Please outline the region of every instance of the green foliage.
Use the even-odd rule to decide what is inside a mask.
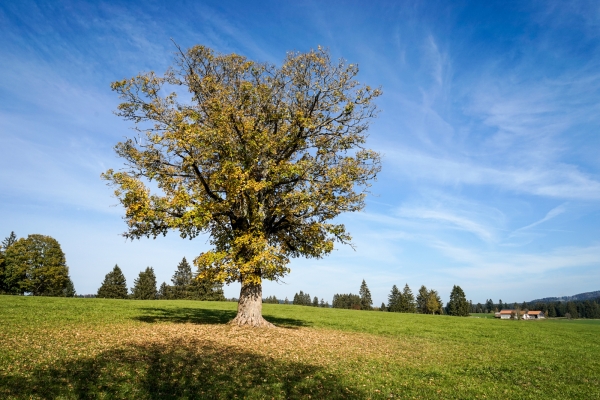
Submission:
[[[295,294],[293,299],[293,303],[291,304],[298,305],[310,306],[312,305],[310,295],[307,293],[305,293],[301,290],[300,292]]]
[[[447,305],[448,314],[454,316],[469,316],[469,304],[466,298],[464,291],[459,287],[461,286],[454,285],[450,295],[450,299]]]
[[[35,296],[63,296],[70,280],[64,254],[58,242],[52,237],[36,234],[28,235],[27,239],[22,238],[15,241],[12,234],[3,244],[4,248],[6,241],[10,242],[4,253],[4,283],[5,289],[8,293],[19,294],[29,293]]]
[[[443,308],[443,304],[439,295],[438,292],[432,289],[428,292],[427,296],[426,305],[426,310],[428,314],[440,314],[440,315],[444,313]]]
[[[223,283],[215,282],[200,275],[193,277],[187,291],[187,299],[194,300],[219,301],[226,301],[223,290]]]
[[[569,314],[571,318],[579,318],[579,314],[575,303],[571,301],[569,302],[567,302],[566,308],[566,312]]]
[[[158,292],[158,299],[161,300],[170,300],[173,298],[172,295],[172,287],[166,284],[166,282],[163,282],[160,286]]]
[[[416,309],[418,313],[424,314],[428,314],[427,309],[427,300],[429,295],[429,291],[427,289],[424,285],[422,285],[419,290],[418,294],[416,298]]]
[[[317,296],[316,295],[313,299],[312,304],[313,307],[319,307],[319,301]]]
[[[412,313],[416,312],[416,309],[414,296],[408,284],[405,284],[405,286],[400,297],[399,311],[406,313]]]
[[[76,291],[73,283],[70,277],[68,277],[68,279],[64,289],[63,290],[63,296],[66,297],[75,297],[76,295]]]
[[[351,239],[343,225],[330,223],[341,213],[362,210],[367,187],[380,170],[380,155],[365,147],[367,126],[377,110],[372,101],[382,93],[357,81],[357,65],[332,61],[328,52],[320,48],[306,53],[289,52],[281,66],[255,62],[235,54],[221,55],[204,46],[196,46],[177,56],[174,67],[161,77],[152,72],[112,83],[112,89],[118,93],[123,101],[118,108],[118,115],[137,124],[146,137],[142,140],[127,140],[116,145],[116,153],[126,161],[126,169],[119,172],[110,169],[102,176],[116,189],[115,194],[124,207],[128,227],[127,238],[163,235],[172,230],[179,230],[182,237],[194,237],[208,232],[213,248],[193,260],[203,277],[222,283],[241,281],[243,285],[260,285],[263,279],[276,280],[289,273],[288,263],[292,257],[318,258],[331,253],[335,243],[348,243]],[[174,86],[192,94],[190,102],[179,102],[176,93],[164,93],[165,89]],[[149,180],[157,182],[161,194],[152,194],[147,185]],[[146,122],[154,128],[145,131]]]
[[[364,310],[371,310],[373,302],[371,297],[371,293],[367,286],[367,285],[364,279],[363,280],[359,290],[359,294],[361,301],[361,309]]]
[[[222,284],[202,277],[198,275],[194,277],[190,265],[184,257],[178,265],[176,270],[172,278],[173,285],[170,286],[163,282],[158,293],[158,298],[174,300],[177,299],[198,300],[225,301]]]
[[[10,246],[16,242],[17,238],[13,230],[9,236],[4,239],[0,245],[0,294],[7,293],[8,291],[8,287],[6,281],[7,276],[6,273],[6,267],[5,252]]]
[[[416,312],[415,300],[411,290],[407,283],[402,292],[400,292],[396,285],[393,285],[392,289],[388,297],[388,310],[391,312],[412,313]]]
[[[178,265],[176,270],[171,280],[173,284],[172,289],[172,299],[182,299],[189,298],[188,292],[190,289],[190,285],[192,282],[193,276],[190,264],[187,261],[185,256]]]
[[[118,265],[115,265],[112,271],[106,274],[105,278],[97,292],[97,297],[101,298],[118,299],[124,299],[128,298],[128,291],[125,277],[122,272],[122,271]]]
[[[275,297],[277,296],[270,296],[268,297],[263,299],[263,303],[270,304],[279,304],[279,300]]]
[[[6,251],[8,248],[9,247],[17,241],[17,237],[13,230],[10,234],[10,235],[3,240],[0,246],[0,251]]]
[[[333,296],[332,307],[335,308],[348,309],[361,310],[362,308],[361,297],[355,294],[336,294]]]
[[[391,312],[400,312],[401,310],[401,294],[399,290],[396,285],[393,285],[393,286],[390,293],[388,297],[388,310]]]
[[[131,298],[139,300],[152,300],[156,299],[158,295],[156,285],[157,285],[156,278],[154,271],[152,267],[147,267],[145,271],[140,272],[138,277],[134,281],[134,286],[131,290]]]

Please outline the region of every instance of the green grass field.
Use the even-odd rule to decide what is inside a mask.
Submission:
[[[503,321],[477,316],[466,318],[344,310],[264,304],[264,316],[277,325],[277,329],[234,328],[225,323],[235,316],[236,303],[180,301],[149,301],[43,298],[0,296],[0,398],[223,398],[278,399],[299,398],[366,399],[386,398],[591,399],[600,398],[600,320]]]

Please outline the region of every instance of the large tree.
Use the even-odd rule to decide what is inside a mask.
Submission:
[[[152,267],[147,267],[145,271],[141,271],[138,277],[134,281],[134,286],[131,290],[131,296],[133,299],[144,300],[154,300],[158,297],[156,276]]]
[[[6,270],[5,253],[8,248],[9,247],[16,242],[17,238],[14,232],[15,231],[11,231],[10,235],[4,239],[0,245],[0,294],[7,292],[8,288],[5,282],[6,277]]]
[[[361,299],[361,309],[364,310],[372,310],[372,304],[373,304],[370,290],[369,290],[365,280],[363,278],[359,291],[359,295]]]
[[[422,285],[419,290],[416,299],[416,308],[417,312],[424,314],[427,314],[427,301],[429,293],[425,285]]]
[[[171,280],[173,284],[172,290],[173,294],[172,294],[175,299],[183,299],[188,297],[188,290],[190,285],[192,281],[193,275],[192,270],[190,265],[184,257],[178,265],[176,270]]]
[[[122,271],[118,265],[115,265],[112,271],[106,274],[105,278],[97,292],[97,297],[101,298],[105,298],[124,299],[128,298],[128,291],[125,277]]]
[[[449,315],[458,316],[469,316],[469,303],[466,299],[465,293],[458,285],[454,285],[450,295],[449,301],[447,305],[448,313]]]
[[[391,312],[401,312],[401,293],[395,284],[393,286],[390,293],[388,297],[388,310]]]
[[[400,296],[400,304],[399,306],[400,312],[408,313],[412,313],[416,312],[415,298],[408,284],[406,284]]]
[[[255,62],[237,54],[221,55],[204,46],[196,46],[176,56],[175,64],[161,77],[152,72],[112,83],[112,88],[124,99],[118,108],[118,115],[135,123],[140,136],[117,144],[116,153],[126,160],[126,168],[120,171],[109,170],[102,176],[116,187],[115,193],[124,207],[128,238],[155,237],[176,229],[184,239],[208,233],[213,248],[193,260],[201,276],[223,283],[242,282],[237,315],[232,322],[239,325],[272,326],[262,318],[262,279],[278,280],[289,272],[289,259],[295,257],[320,258],[332,252],[335,242],[349,243],[351,238],[343,225],[330,222],[341,213],[362,210],[369,183],[380,170],[380,155],[365,147],[368,124],[377,111],[373,101],[381,92],[357,82],[358,65],[332,61],[328,52],[320,48],[306,53],[289,52],[280,67],[265,63]],[[191,101],[180,102],[175,92],[168,94],[163,90],[179,86],[190,93]]]
[[[65,256],[58,242],[52,237],[33,233],[26,238],[21,238],[10,244],[4,253],[5,261],[5,283],[7,292],[17,294],[29,293],[35,296],[64,296],[69,284],[69,270],[66,264]]]

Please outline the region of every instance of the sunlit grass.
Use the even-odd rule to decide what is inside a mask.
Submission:
[[[235,315],[236,303],[180,301],[146,301],[40,298],[0,296],[0,398],[335,398],[586,398],[600,398],[600,321],[566,320],[527,321],[503,321],[485,318],[467,318],[343,310],[264,304],[264,316],[280,328],[271,330],[241,329],[225,325]]]

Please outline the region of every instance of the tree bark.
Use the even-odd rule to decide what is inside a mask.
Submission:
[[[238,311],[236,317],[229,324],[240,326],[263,327],[274,327],[274,325],[267,321],[262,316],[262,284],[251,284],[242,282],[242,284],[238,306]]]

